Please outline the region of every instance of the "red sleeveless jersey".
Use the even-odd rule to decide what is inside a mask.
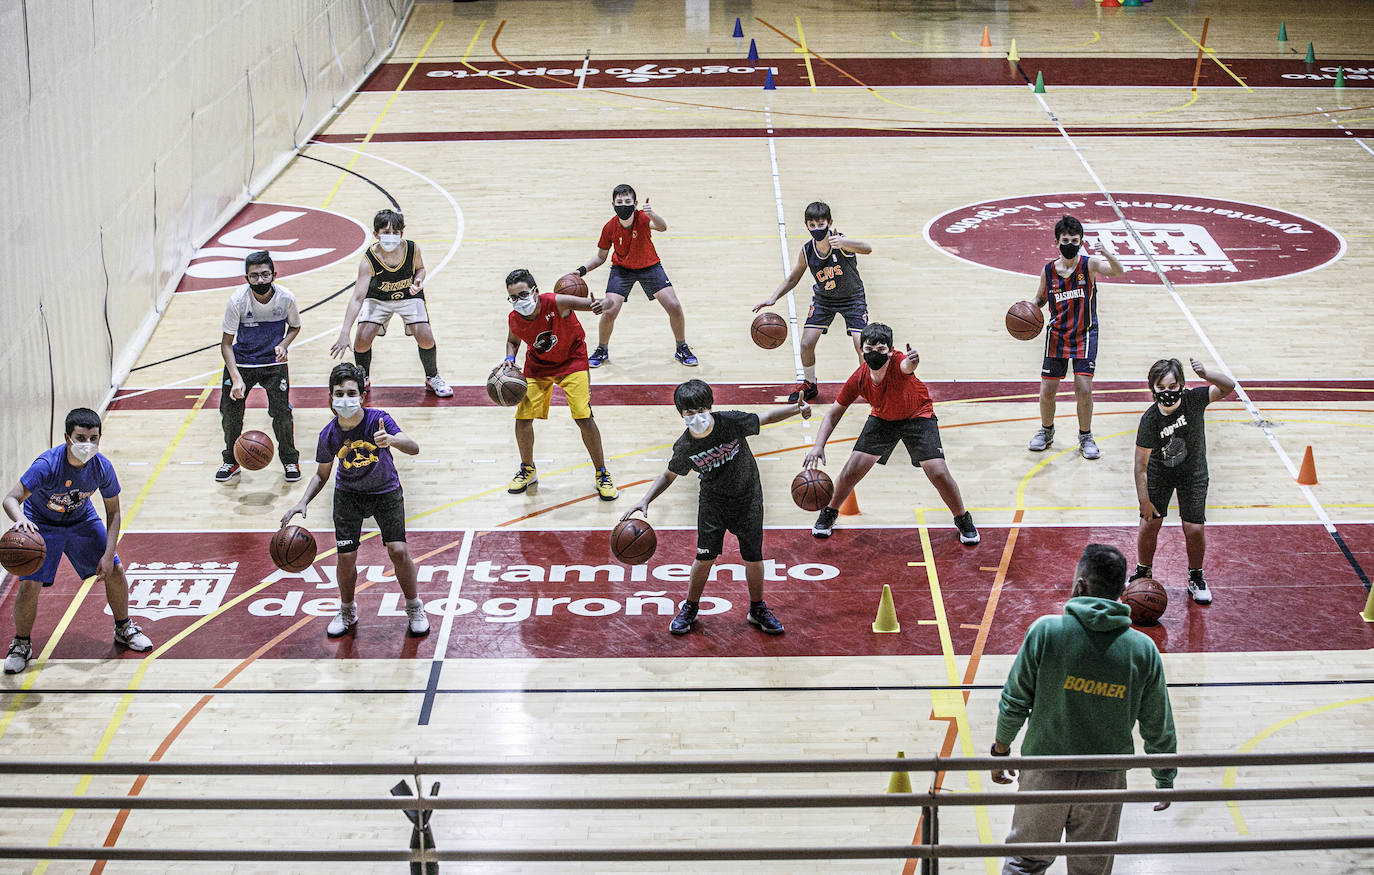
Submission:
[[[559,316],[554,294],[542,293],[539,297],[540,306],[533,319],[527,320],[514,310],[509,313],[508,324],[511,332],[527,346],[527,351],[523,371],[526,378],[557,377],[589,369],[584,330],[574,311],[570,311],[566,316]]]

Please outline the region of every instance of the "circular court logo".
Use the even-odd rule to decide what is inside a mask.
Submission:
[[[177,292],[198,291],[230,287],[244,282],[244,258],[252,252],[266,250],[272,255],[279,279],[303,274],[335,263],[357,252],[367,241],[369,234],[366,227],[354,220],[336,213],[300,206],[254,202],[248,204],[194,255],[178,287]]]
[[[927,240],[938,249],[958,259],[1033,278],[1055,254],[1053,226],[1066,213],[1083,222],[1085,239],[1092,252],[1113,251],[1127,272],[1110,283],[1160,284],[1156,267],[1175,284],[1235,283],[1283,277],[1314,270],[1339,258],[1345,251],[1345,240],[1333,230],[1310,219],[1273,208],[1241,202],[1186,195],[1123,193],[1112,195],[1130,224],[1126,227],[1103,194],[1079,192],[1011,197],[963,206],[932,219],[923,230]]]

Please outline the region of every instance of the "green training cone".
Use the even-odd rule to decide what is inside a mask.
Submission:
[[[1313,43],[1309,42],[1305,59],[1305,63],[1310,64],[1314,64],[1316,60]]]
[[[1041,94],[1045,93],[1046,91],[1044,84],[1042,72],[1037,70],[1037,74],[1033,89],[1034,93]]]
[[[1288,39],[1286,31],[1286,26],[1284,22],[1281,22],[1278,34],[1278,41],[1282,42],[1286,42]]]
[[[1344,77],[1343,67],[1338,67],[1338,72],[1335,80],[1334,87],[1339,87],[1337,88],[1345,87],[1345,75]]]

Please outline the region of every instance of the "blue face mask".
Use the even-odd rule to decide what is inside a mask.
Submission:
[[[818,242],[828,237],[830,233],[830,229],[828,227],[818,228],[808,229],[813,239]]]

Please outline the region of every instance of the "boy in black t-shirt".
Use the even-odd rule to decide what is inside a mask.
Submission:
[[[1202,572],[1205,550],[1204,515],[1208,483],[1204,410],[1209,404],[1225,397],[1235,388],[1235,381],[1225,375],[1209,373],[1197,359],[1190,360],[1194,372],[1212,385],[1184,390],[1184,370],[1178,359],[1158,360],[1149,370],[1148,383],[1156,402],[1143,414],[1138,429],[1134,466],[1135,483],[1140,512],[1138,539],[1138,563],[1130,580],[1151,576],[1157,537],[1173,493],[1177,491],[1188,560],[1188,590],[1192,599],[1200,605],[1211,604],[1212,596]]]
[[[809,419],[810,407],[803,401],[771,409],[762,415],[732,410],[712,412],[713,394],[710,385],[695,379],[680,384],[674,392],[674,403],[688,428],[675,443],[668,467],[650,486],[644,497],[624,514],[622,521],[638,511],[647,516],[648,505],[679,477],[696,470],[700,478],[697,553],[691,571],[687,596],[668,628],[673,635],[687,634],[696,618],[701,597],[712,565],[721,552],[726,531],[735,534],[745,565],[750,604],[747,620],[768,634],[781,634],[785,629],[763,602],[763,496],[757,463],[747,443],[747,437],[759,434],[761,426],[781,421],[798,413]]]

